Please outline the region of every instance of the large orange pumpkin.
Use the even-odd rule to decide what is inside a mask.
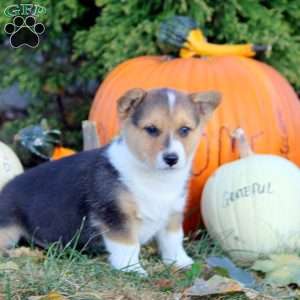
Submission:
[[[300,165],[300,104],[296,95],[289,83],[275,70],[266,64],[247,58],[228,56],[220,57],[176,59],[160,56],[145,56],[129,60],[116,67],[103,82],[96,94],[90,113],[90,120],[95,121],[100,138],[102,144],[110,141],[113,136],[117,134],[119,126],[116,113],[116,100],[128,89],[138,87],[148,89],[162,87],[168,87],[186,91],[219,90],[223,95],[223,102],[207,125],[197,152],[193,167],[193,175],[191,180],[190,195],[186,213],[185,230],[194,230],[201,224],[200,211],[200,197],[203,186],[206,180],[218,166],[238,158],[237,154],[232,144],[230,134],[236,127],[242,127],[250,138],[253,149],[257,153],[271,153],[283,156]]]

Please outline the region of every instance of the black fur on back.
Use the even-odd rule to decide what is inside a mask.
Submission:
[[[50,243],[59,241],[64,245],[74,238],[76,234],[81,229],[78,246],[83,247],[88,243],[93,249],[101,240],[101,229],[91,225],[91,215],[97,218],[108,227],[114,230],[121,230],[126,220],[119,207],[117,199],[117,192],[121,189],[126,189],[119,179],[119,173],[111,164],[106,154],[108,145],[104,148],[84,152],[52,162],[42,164],[16,177],[4,187],[0,195],[0,228],[17,224],[26,232],[26,236],[42,246]]]

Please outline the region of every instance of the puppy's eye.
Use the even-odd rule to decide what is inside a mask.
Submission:
[[[189,133],[191,130],[191,128],[184,126],[178,129],[179,136],[180,135],[182,137],[186,137]]]
[[[144,129],[150,136],[154,137],[158,137],[160,134],[161,133],[159,129],[153,125],[148,126],[144,127]]]

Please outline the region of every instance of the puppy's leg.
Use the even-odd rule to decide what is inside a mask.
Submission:
[[[191,265],[193,261],[186,253],[183,247],[183,241],[184,235],[182,227],[182,219],[183,221],[182,213],[176,212],[170,216],[167,226],[160,231],[159,231],[157,235],[157,239],[162,258],[165,264],[174,264],[178,268],[185,268]]]
[[[127,272],[137,272],[146,276],[146,272],[140,264],[139,260],[140,246],[138,242],[136,237],[132,236],[132,231],[131,233],[127,232],[117,233],[119,232],[110,232],[104,234],[104,241],[107,249],[110,254],[109,256],[109,260],[112,266],[116,269]]]
[[[141,274],[146,275],[146,271],[142,267],[139,261],[140,245],[138,238],[138,230],[140,225],[140,221],[137,216],[137,209],[134,201],[132,201],[130,193],[121,193],[119,197],[120,208],[124,217],[124,221],[120,229],[116,229],[109,227],[104,231],[103,236],[106,247],[109,253],[109,260],[112,266],[116,269],[121,270],[127,272],[137,272]]]
[[[1,226],[0,231],[0,252],[5,253],[6,250],[14,246],[19,240],[22,234],[22,231],[20,227],[12,224],[12,225]]]

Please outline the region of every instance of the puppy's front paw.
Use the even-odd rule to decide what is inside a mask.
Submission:
[[[117,270],[125,272],[135,272],[141,275],[146,276],[147,276],[147,273],[144,269],[140,264],[139,262],[129,264],[127,259],[121,262],[119,261],[114,260],[110,258],[110,262],[112,267]]]
[[[133,259],[130,257],[121,257],[121,255],[116,256],[112,255],[109,258],[111,265],[114,269],[124,272],[135,272],[143,276],[147,276],[147,272],[144,269],[139,262],[138,258]]]
[[[165,258],[164,257],[163,262],[168,265],[173,265],[177,268],[180,269],[184,269],[190,267],[193,263],[194,262],[192,258],[187,255],[183,250],[182,252],[177,255],[176,254],[176,258]]]
[[[144,270],[139,261],[139,257],[140,245],[136,244],[130,245],[124,244],[110,240],[111,239],[105,239],[106,247],[110,253],[109,258],[110,263],[113,268],[125,272],[135,272],[143,276],[147,275],[146,271]]]
[[[145,277],[149,275],[147,273],[144,269],[140,264],[136,264],[136,265],[127,266],[124,268],[120,269],[120,271],[129,272],[134,272],[139,274],[140,275]]]
[[[187,253],[183,253],[176,259],[175,264],[175,266],[179,269],[184,269],[188,268],[194,263],[193,259],[186,254]]]

